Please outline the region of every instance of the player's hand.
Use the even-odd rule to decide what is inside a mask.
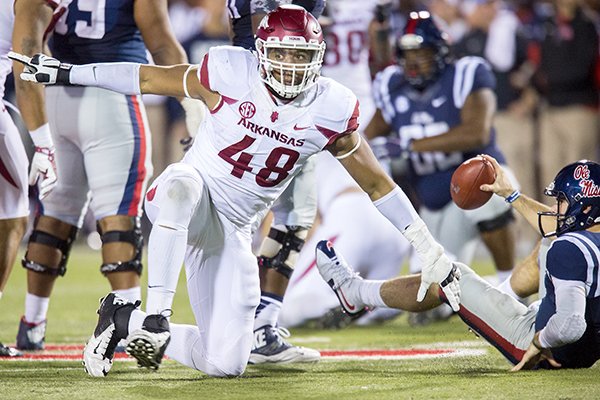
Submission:
[[[70,84],[69,76],[72,65],[63,63],[52,57],[39,53],[30,58],[30,57],[14,52],[9,52],[7,57],[24,65],[24,69],[20,76],[21,80],[39,83],[46,85],[62,84],[66,85]]]
[[[37,185],[40,199],[45,198],[52,190],[56,186],[57,180],[56,167],[54,157],[54,148],[42,147],[36,147],[35,152],[32,159],[29,177],[29,185],[33,186]]]
[[[553,357],[552,352],[548,349],[541,349],[535,346],[532,341],[520,362],[511,369],[511,372],[514,372],[522,370],[530,370],[534,368],[538,363],[544,360],[548,361],[551,366],[555,368],[560,368],[561,364],[556,361]],[[539,332],[537,332],[535,337],[539,337]],[[536,339],[534,337],[534,342]]]
[[[460,308],[460,290],[459,281],[461,277],[460,271],[455,263],[452,263],[446,254],[442,252],[436,260],[425,265],[422,270],[421,275],[421,282],[417,296],[417,302],[423,301],[431,284],[438,283],[453,311],[458,312]]]
[[[385,160],[401,158],[405,159],[409,157],[409,152],[406,148],[402,143],[400,138],[392,137],[379,136],[369,141],[369,144],[374,154],[378,160]]]
[[[502,167],[499,164],[496,159],[486,154],[482,154],[481,156],[490,162],[495,170],[496,176],[494,183],[490,184],[485,184],[480,186],[480,190],[487,192],[492,192],[504,198],[510,196],[515,190],[515,188]]]

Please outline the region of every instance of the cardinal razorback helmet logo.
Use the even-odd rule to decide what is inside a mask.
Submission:
[[[559,236],[568,232],[583,230],[595,224],[600,223],[600,164],[585,159],[568,165],[561,170],[545,190],[545,195],[554,197],[559,201],[565,201],[568,205],[565,213],[553,212],[546,212],[538,213],[538,219],[540,230],[544,237],[555,235]],[[542,225],[542,220],[545,216],[556,218],[556,232],[544,232]]]
[[[257,30],[255,43],[260,65],[261,78],[278,96],[288,99],[295,98],[301,93],[315,84],[320,75],[325,49],[322,30],[317,20],[302,7],[291,5],[283,5],[264,17]],[[309,61],[302,63],[298,63],[274,60],[269,57],[272,52],[278,49],[309,51]]]

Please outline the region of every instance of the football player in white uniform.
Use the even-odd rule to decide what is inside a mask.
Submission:
[[[148,264],[168,281],[177,280],[179,270],[171,267],[185,262],[190,301],[198,326],[170,324],[163,314],[148,315],[136,309],[136,305],[111,293],[101,301],[98,324],[84,350],[84,366],[91,376],[105,376],[111,367],[115,345],[121,338],[128,338],[127,350],[143,366],[157,368],[164,353],[183,364],[214,376],[238,376],[245,370],[252,346],[254,313],[261,297],[256,261],[251,251],[251,226],[282,192],[310,156],[326,149],[338,158],[379,210],[412,244],[425,265],[418,300],[424,299],[430,284],[439,283],[455,310],[459,308],[458,273],[403,193],[383,171],[369,148],[357,132],[358,106],[356,98],[346,87],[319,75],[325,46],[318,21],[299,6],[281,6],[264,18],[257,32],[257,57],[247,50],[227,46],[212,48],[200,65],[148,66],[135,63],[112,63],[72,66],[44,56],[30,58],[14,53],[10,56],[25,63],[27,68],[20,78],[47,84],[66,84],[102,87],[122,93],[151,93],[204,99],[210,111],[193,146],[181,162],[169,166],[152,185],[146,195],[147,213],[153,224],[152,234],[163,249]]]
[[[26,126],[30,132],[35,148],[29,180],[27,176],[28,159],[17,129],[4,106],[0,104],[0,299],[12,268],[20,242],[25,232],[29,212],[28,183],[36,187],[41,197],[45,197],[56,185],[56,169],[54,163],[54,147],[44,107],[44,90],[34,84],[15,79],[18,106]],[[11,70],[11,62],[6,56],[10,49],[27,54],[31,54],[42,51],[44,32],[50,21],[58,0],[7,0],[0,3],[0,99],[4,94],[4,83]],[[0,343],[0,357],[20,355],[20,353]],[[23,67],[19,62],[14,64],[16,75],[21,72]]]
[[[296,326],[309,319],[322,318],[321,325],[332,327],[339,321],[348,322],[335,311],[329,312],[331,308],[339,308],[337,298],[319,275],[314,263],[314,247],[319,240],[326,238],[334,241],[336,246],[363,277],[370,279],[387,279],[398,275],[401,263],[409,248],[409,244],[376,210],[365,194],[344,169],[329,153],[324,152],[317,158],[317,197],[320,225],[313,234],[309,244],[301,251],[284,300],[280,322],[285,326]],[[371,74],[369,66],[369,29],[379,0],[329,0],[325,6],[329,23],[325,29],[325,38],[327,45],[322,72],[323,76],[330,77],[353,91],[359,100],[360,124],[368,122],[376,109],[371,93]],[[363,324],[392,317],[398,313],[385,309],[378,309],[362,316],[357,322]]]
[[[261,299],[255,315],[254,332],[255,337],[249,362],[253,364],[270,363],[314,362],[320,360],[320,353],[316,350],[294,345],[286,341],[278,324],[279,315],[288,284],[308,232],[316,217],[316,182],[314,157],[307,162],[270,209],[273,214],[273,218],[269,232],[262,242],[258,254],[259,273],[261,290]],[[300,5],[318,19],[323,9],[326,0],[234,0],[226,2],[230,17],[233,45],[255,50],[254,35],[263,17],[281,5],[290,3]],[[164,309],[169,304],[163,304]]]

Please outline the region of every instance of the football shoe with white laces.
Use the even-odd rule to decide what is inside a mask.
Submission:
[[[319,362],[321,355],[317,350],[293,345],[287,342],[284,338],[289,338],[290,334],[287,329],[280,327],[274,327],[270,325],[266,325],[259,328],[254,331],[254,340],[249,360],[249,364],[257,364],[274,363],[278,364],[297,363],[306,363]]]
[[[45,333],[47,324],[46,320],[36,323],[31,323],[25,320],[24,315],[20,321],[16,341],[16,348],[20,350],[26,350],[30,351],[35,350],[43,350],[45,346]]]
[[[343,311],[354,319],[358,318],[369,309],[354,295],[357,291],[355,287],[362,279],[358,274],[352,270],[342,256],[336,253],[331,242],[324,240],[318,243],[316,247],[316,264],[320,274],[337,296]]]

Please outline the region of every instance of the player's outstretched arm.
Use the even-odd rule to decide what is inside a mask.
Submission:
[[[205,100],[206,105],[211,109],[217,105],[220,98],[219,94],[204,87],[197,78],[197,66],[185,64],[165,67],[157,66],[143,65],[136,63],[104,63],[81,65],[74,65],[62,63],[57,59],[41,54],[37,54],[30,58],[22,54],[10,52],[8,57],[23,64],[25,68],[19,77],[23,80],[39,83],[46,85],[67,85],[90,86],[98,87],[129,95],[143,94],[154,94],[178,97],[187,97]]]
[[[458,282],[461,273],[445,254],[442,246],[435,240],[407,197],[403,192],[382,169],[368,145],[356,131],[350,135],[340,136],[328,149],[342,164],[359,185],[370,197],[378,209],[412,244],[423,263],[421,282],[418,292],[417,301],[422,301],[425,297],[430,286],[434,283],[439,283],[453,309],[458,312],[460,300],[460,290]]]

